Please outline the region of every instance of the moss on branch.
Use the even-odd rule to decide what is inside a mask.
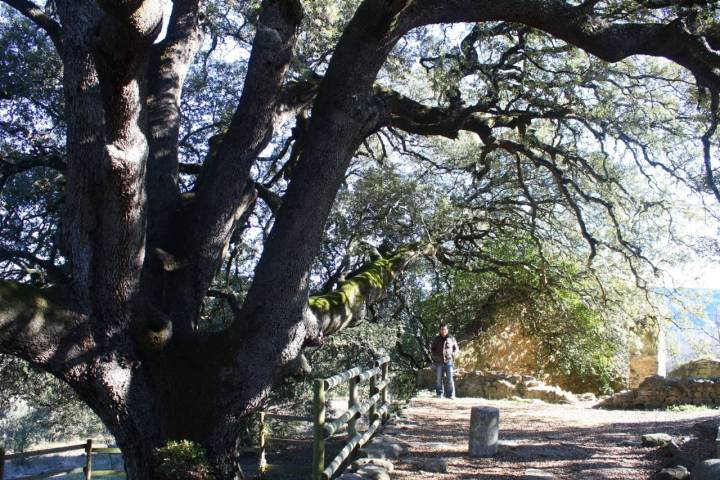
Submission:
[[[355,275],[339,284],[337,289],[327,294],[310,297],[309,302],[310,309],[320,322],[324,334],[328,335],[349,326],[355,326],[364,319],[366,306],[381,298],[392,281],[410,262],[426,251],[428,247],[424,245],[412,244],[398,249],[386,257],[380,257],[370,262]]]

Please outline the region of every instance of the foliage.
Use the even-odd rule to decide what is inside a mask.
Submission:
[[[154,455],[154,459],[156,463],[156,467],[155,471],[159,479],[164,480],[213,480],[214,478],[207,460],[206,452],[200,445],[188,440],[182,440],[180,441],[169,441],[162,447],[155,450]]]
[[[718,407],[710,405],[681,404],[676,405],[671,405],[666,408],[667,411],[676,412],[716,412],[718,409]]]
[[[107,435],[107,431],[98,418],[78,397],[68,386],[51,376],[32,367],[16,358],[0,354],[0,428],[0,434],[7,448],[20,453],[33,444],[44,442],[52,442],[103,437]]]

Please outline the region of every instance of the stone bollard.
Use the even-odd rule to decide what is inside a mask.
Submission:
[[[487,457],[495,455],[498,449],[499,409],[494,407],[476,406],[471,409],[469,441],[469,455],[472,457]]]

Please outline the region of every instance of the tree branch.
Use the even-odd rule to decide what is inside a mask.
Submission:
[[[94,232],[94,257],[92,287],[97,310],[102,312],[102,322],[94,325],[99,338],[109,342],[128,328],[129,307],[138,296],[146,249],[147,215],[146,171],[149,148],[147,133],[147,111],[146,107],[147,65],[154,40],[162,28],[163,5],[161,0],[126,0],[122,1],[98,0],[103,12],[90,49],[97,73],[104,115],[104,141],[98,175],[94,180],[101,185],[92,185],[98,194],[97,226]]]
[[[363,267],[354,275],[339,284],[337,289],[329,293],[310,297],[309,303],[312,314],[319,327],[318,335],[327,336],[347,328],[356,326],[365,320],[367,307],[385,296],[392,281],[396,277],[418,258],[434,250],[433,245],[419,244],[401,248],[386,257],[381,257],[372,261]]]
[[[453,139],[457,138],[461,129],[476,133],[484,143],[492,142],[492,129],[477,112],[487,109],[483,104],[465,108],[453,108],[427,107],[396,92],[376,85],[374,89],[375,93],[385,104],[388,110],[389,120],[389,125],[410,133],[421,135],[438,135]]]
[[[45,167],[54,169],[64,173],[66,166],[65,160],[58,154],[51,153],[51,154],[37,156],[33,155],[22,155],[12,161],[6,158],[0,157],[0,191],[9,178],[14,175],[24,172],[37,167]]]
[[[180,194],[178,184],[178,157],[180,122],[180,101],[187,72],[202,43],[203,35],[199,23],[199,0],[174,0],[166,37],[162,42],[153,46],[149,69],[148,119],[149,133],[149,150],[147,174],[148,216],[148,242],[151,247],[169,248],[169,238],[173,229],[168,228],[180,201]]]
[[[512,0],[500,2],[469,0],[420,0],[411,3],[398,21],[399,27],[403,32],[422,25],[441,23],[499,21],[520,23],[545,31],[606,61],[616,62],[633,55],[647,55],[664,57],[690,70],[695,76],[700,84],[720,91],[720,55],[708,47],[701,37],[690,33],[678,19],[665,24],[655,23],[624,23],[610,24],[580,6],[574,6],[562,0]]]
[[[66,284],[69,282],[69,278],[63,269],[50,261],[41,259],[30,253],[24,251],[7,249],[0,247],[0,261],[8,261],[13,262],[19,259],[26,260],[44,269],[53,280],[55,283]]]
[[[242,95],[229,127],[216,152],[205,161],[195,200],[181,220],[186,232],[176,254],[192,260],[192,267],[184,269],[185,280],[195,285],[193,294],[187,299],[190,304],[198,305],[213,277],[222,263],[223,255],[234,230],[236,222],[253,202],[257,193],[249,177],[251,168],[255,160],[271,139],[282,89],[282,84],[291,59],[301,16],[301,8],[298,0],[264,0],[253,45]]]
[[[261,198],[270,209],[273,214],[277,214],[278,211],[282,204],[282,200],[281,197],[263,185],[259,183],[254,183],[259,198]]]
[[[83,350],[92,346],[92,342],[76,343],[84,333],[84,317],[76,312],[68,302],[68,293],[62,288],[43,289],[8,281],[0,280],[0,352],[17,356],[58,375],[76,365]]]
[[[59,53],[62,48],[62,28],[57,22],[46,14],[42,9],[32,2],[28,0],[1,0],[17,10],[46,32],[51,39]]]
[[[711,138],[714,135],[718,125],[718,111],[719,95],[718,91],[713,91],[711,94],[711,103],[710,114],[711,118],[709,127],[702,137],[704,165],[706,181],[707,186],[713,193],[717,201],[720,202],[720,192],[716,183],[712,166],[711,149]]]

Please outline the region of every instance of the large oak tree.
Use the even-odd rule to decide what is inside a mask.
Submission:
[[[296,45],[304,19],[300,0],[262,0],[258,11],[246,7],[254,36],[240,96],[228,123],[217,128],[201,164],[181,163],[182,98],[188,72],[204,46],[203,16],[217,15],[217,5],[193,0],[174,0],[165,38],[158,42],[164,11],[162,0],[56,0],[45,10],[27,0],[2,0],[27,17],[49,37],[62,63],[62,97],[66,142],[61,152],[17,157],[3,164],[2,179],[40,164],[63,171],[65,179],[60,230],[50,257],[18,249],[0,249],[0,260],[34,264],[48,277],[42,289],[29,281],[0,282],[0,352],[15,355],[67,382],[107,425],[123,450],[130,479],[153,479],[151,451],[169,439],[191,439],[204,446],[223,480],[242,476],[235,462],[240,423],[263,402],[275,383],[302,367],[302,348],[320,343],[323,337],[362,320],[365,307],[379,297],[388,281],[422,251],[414,246],[385,252],[333,292],[310,298],[311,273],[331,208],[355,153],[377,132],[387,128],[403,144],[402,134],[456,138],[465,130],[483,142],[478,161],[463,169],[481,180],[494,165],[489,159],[499,151],[517,163],[513,186],[521,202],[508,195],[495,208],[513,207],[527,215],[529,232],[535,233],[535,219],[548,204],[565,203],[593,257],[603,245],[628,259],[631,270],[644,253],[625,237],[614,202],[585,186],[593,182],[624,193],[616,174],[557,144],[538,142],[528,128],[539,118],[578,124],[599,141],[612,134],[634,151],[638,168],[658,166],[685,183],[694,181],[648,153],[649,147],[623,130],[558,104],[525,94],[534,87],[520,78],[524,68],[532,68],[533,55],[523,55],[530,32],[542,32],[559,54],[569,45],[595,56],[593,63],[620,61],[639,54],[665,58],[690,72],[711,111],[698,162],[705,169],[702,187],[720,198],[711,163],[720,77],[720,38],[714,1],[697,0],[584,1],[538,0],[363,0],[334,43],[303,75],[286,78],[289,68],[298,73]],[[447,64],[443,105],[427,105],[376,79],[400,41],[420,51],[424,43],[407,38],[424,25],[475,22],[458,51],[421,59],[428,71]],[[211,289],[231,244],[260,199],[274,215],[243,302],[231,292]],[[267,147],[278,140],[281,124],[298,115],[286,166],[276,175],[290,180],[282,195],[253,176]],[[202,305],[208,295],[224,296],[232,307],[233,321],[220,331],[198,328]],[[490,87],[468,106],[452,83],[472,74],[487,76]],[[517,41],[488,63],[477,55],[483,40],[510,33]],[[613,244],[602,240],[587,219],[588,209],[601,210],[613,233]],[[531,195],[529,184],[534,171],[542,172],[553,188],[553,199]],[[454,232],[457,247],[489,234],[488,229]],[[191,192],[181,187],[181,171],[198,175]],[[562,55],[554,64],[533,66],[563,77]],[[600,80],[587,71],[585,88],[597,91]],[[658,79],[648,74],[634,77],[640,87]],[[503,100],[512,83],[519,102]],[[454,261],[441,247],[440,261]],[[581,110],[582,96],[569,103]],[[462,263],[462,248],[457,248],[455,262]],[[508,129],[519,133],[513,137],[498,133]],[[523,111],[498,105],[524,105]],[[468,204],[485,194],[479,191]]]

